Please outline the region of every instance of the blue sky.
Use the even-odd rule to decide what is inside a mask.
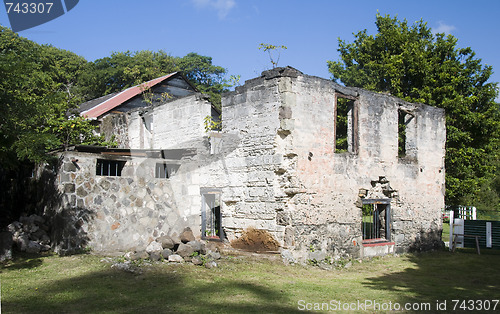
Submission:
[[[48,44],[77,53],[90,61],[108,56],[114,51],[163,50],[174,56],[183,56],[191,51],[213,57],[213,63],[227,69],[229,75],[240,75],[242,81],[258,76],[262,71],[271,67],[268,56],[258,48],[260,43],[270,43],[289,47],[281,53],[280,66],[290,65],[307,74],[330,78],[326,64],[327,60],[338,60],[338,38],[352,42],[353,33],[366,28],[369,34],[374,34],[376,29],[374,24],[376,13],[395,15],[412,23],[422,18],[433,30],[450,33],[459,39],[458,46],[463,47],[470,46],[482,60],[484,64],[492,65],[495,72],[491,81],[500,82],[500,1],[468,0],[373,1],[361,0],[344,1],[246,0],[134,0],[81,0],[76,7],[59,18],[31,29],[20,32],[21,36],[42,44]],[[0,9],[0,25],[10,26],[5,9]]]

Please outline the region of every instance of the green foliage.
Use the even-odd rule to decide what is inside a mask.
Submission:
[[[86,100],[93,99],[134,86],[153,79],[179,70],[176,64],[177,58],[171,56],[163,51],[154,52],[146,50],[144,51],[132,52],[128,51],[124,52],[113,52],[111,56],[96,60],[87,64],[81,77],[82,90]]]
[[[163,103],[172,98],[172,96],[168,92],[164,92],[159,95],[159,96],[155,95],[151,89],[151,87],[144,83],[139,85],[139,87],[142,93],[143,100],[147,103],[151,105],[156,102]]]
[[[282,50],[286,50],[287,48],[286,46],[282,45],[278,45],[278,46],[270,44],[261,43],[259,46],[259,50],[263,50],[263,51],[268,53],[270,60],[271,63],[273,68],[276,68],[278,65],[281,53]]]
[[[228,85],[225,79],[226,69],[220,66],[216,66],[212,64],[212,58],[207,56],[202,56],[195,53],[190,53],[185,56],[177,59],[177,65],[184,74],[188,80],[192,82],[200,92],[204,93],[210,96],[211,101],[219,110],[221,107],[221,94],[227,90]]]
[[[497,154],[490,159],[491,163],[497,170],[495,173],[484,181],[484,182],[480,187],[478,194],[478,198],[480,201],[476,206],[478,210],[480,219],[496,220],[500,220],[500,171],[498,171],[500,168],[500,156]]]
[[[335,152],[339,153],[348,152],[348,113],[352,105],[352,101],[344,98],[337,98],[336,117],[336,129]]]
[[[208,133],[212,131],[220,131],[222,128],[222,120],[220,116],[219,116],[218,120],[216,120],[211,116],[206,116],[204,119],[204,124],[205,132]]]
[[[308,264],[306,265],[313,266],[318,266],[319,264],[319,262],[315,259],[307,259],[306,263]]]
[[[230,82],[229,86],[241,86],[240,79],[241,81],[241,75],[231,75],[229,80]]]
[[[209,95],[213,104],[219,108],[221,103],[220,94],[226,90],[228,86],[225,80],[226,71],[223,67],[212,65],[212,57],[202,56],[195,53],[190,53],[183,57],[173,57],[163,51],[154,52],[146,50],[145,51],[129,52],[131,51],[113,53],[110,57],[106,57],[87,64],[81,77],[82,92],[87,100],[94,99],[114,92],[118,92],[126,88],[140,84],[158,77],[166,75],[173,72],[182,71],[188,80],[201,92]]]
[[[315,248],[314,244],[310,244],[309,247],[309,252],[315,252]]]
[[[79,95],[78,79],[86,65],[85,59],[70,52],[49,46],[39,45],[17,35],[7,28],[0,27],[0,71],[2,78],[0,82],[0,161],[3,168],[15,168],[20,161],[27,160],[34,162],[41,162],[47,160],[46,152],[53,149],[67,147],[72,144],[78,144],[91,143],[98,144],[102,141],[91,133],[94,128],[89,121],[69,115],[70,110],[80,103],[82,99]]]
[[[497,83],[488,82],[493,70],[491,66],[481,64],[481,59],[476,58],[471,48],[457,48],[457,38],[450,35],[439,34],[433,35],[431,29],[421,20],[410,27],[406,20],[400,21],[395,17],[376,15],[376,25],[379,32],[375,35],[368,35],[366,30],[358,32],[352,44],[339,39],[340,61],[328,61],[329,70],[335,80],[339,80],[344,84],[381,92],[387,92],[408,101],[428,104],[446,109],[447,136],[446,175],[446,200],[448,204],[479,204],[483,203],[482,188],[486,194],[493,192],[491,187],[500,170],[498,164],[493,164],[490,160],[498,160],[500,128],[499,106],[494,101],[498,93]]]

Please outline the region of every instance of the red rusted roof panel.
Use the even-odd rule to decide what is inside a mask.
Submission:
[[[140,94],[146,88],[150,88],[171,77],[179,72],[175,72],[149,81],[145,83],[131,87],[121,92],[109,99],[99,104],[88,110],[81,113],[81,115],[87,118],[97,118],[102,115],[119,106],[134,97]]]

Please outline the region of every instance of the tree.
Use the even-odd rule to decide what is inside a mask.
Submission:
[[[328,66],[333,78],[345,84],[380,92],[386,92],[408,101],[424,103],[446,109],[447,136],[446,149],[446,204],[481,204],[481,188],[498,176],[499,167],[489,161],[498,159],[498,148],[500,132],[500,122],[499,107],[494,100],[498,93],[497,83],[488,82],[493,70],[491,66],[483,65],[470,47],[464,48],[457,48],[457,40],[453,35],[438,34],[434,35],[426,23],[421,20],[410,27],[406,20],[400,21],[395,17],[376,15],[376,25],[379,32],[375,35],[368,35],[366,30],[358,32],[352,44],[339,39],[340,61],[328,61]]]
[[[64,149],[73,144],[103,144],[103,139],[95,136],[92,131],[94,128],[90,122],[84,119],[70,114],[71,109],[82,101],[78,79],[87,63],[85,59],[70,52],[50,46],[40,45],[19,36],[7,28],[0,27],[0,187],[0,227],[18,218],[20,213],[29,210],[27,207],[32,185],[27,183],[26,178],[32,173],[33,163],[48,162],[53,158],[46,152],[55,149]]]
[[[114,92],[121,91],[129,87],[137,85],[150,80],[179,70],[176,64],[176,58],[169,55],[163,51],[154,52],[147,50],[134,52],[127,51],[125,52],[114,52],[111,56],[96,60],[87,64],[80,79],[80,84],[82,87],[82,93],[88,101]]]
[[[220,109],[221,103],[221,94],[226,91],[228,86],[225,79],[226,69],[220,66],[216,66],[212,64],[212,58],[207,56],[202,56],[195,53],[190,53],[185,56],[177,60],[177,64],[180,70],[185,74],[186,78],[194,84],[200,92],[205,93],[210,96],[211,102]]]
[[[87,100],[94,99],[111,93],[120,91],[126,88],[140,84],[144,82],[173,72],[182,71],[188,80],[202,92],[208,94],[215,105],[220,107],[220,94],[225,91],[227,86],[224,79],[226,71],[223,67],[212,65],[212,57],[202,56],[195,53],[190,53],[183,57],[172,57],[163,51],[155,52],[144,50],[146,51],[129,52],[115,52],[109,57],[103,58],[87,64],[80,79],[80,84],[82,87],[82,92]]]
[[[82,101],[77,86],[78,77],[86,63],[85,59],[70,52],[49,46],[40,45],[19,36],[7,28],[0,27],[0,73],[2,77],[0,84],[0,164],[3,168],[15,168],[22,161],[40,162],[45,161],[50,157],[46,154],[48,150],[65,147],[71,144],[88,143],[99,143],[100,139],[92,135],[93,126],[87,121],[71,116],[68,112]]]

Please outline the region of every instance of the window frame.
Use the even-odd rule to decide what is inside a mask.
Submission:
[[[397,137],[397,155],[399,159],[411,161],[417,161],[417,152],[418,148],[417,143],[417,132],[416,115],[411,109],[405,108],[402,104],[398,104],[397,115],[397,126],[398,130]]]
[[[155,175],[154,173],[155,178],[160,179],[168,179],[172,177],[177,172],[180,167],[180,165],[179,164],[175,164],[164,162],[159,162],[155,163],[155,171],[154,169]]]
[[[385,235],[384,237],[364,239],[363,228],[363,221],[362,222],[362,226],[361,233],[362,231],[363,242],[371,242],[375,241],[386,242],[391,242],[391,237],[392,233],[391,230],[392,220],[391,203],[391,199],[362,199],[362,205],[373,205],[376,207],[380,206],[384,206],[384,210],[378,210],[379,213],[385,211],[384,215],[385,217]],[[363,220],[363,218],[363,211],[361,208],[361,216]]]
[[[104,159],[98,158],[96,161],[96,170],[95,172],[96,176],[120,177],[122,176],[122,172],[124,167],[125,167],[126,161],[120,160],[108,159]]]

